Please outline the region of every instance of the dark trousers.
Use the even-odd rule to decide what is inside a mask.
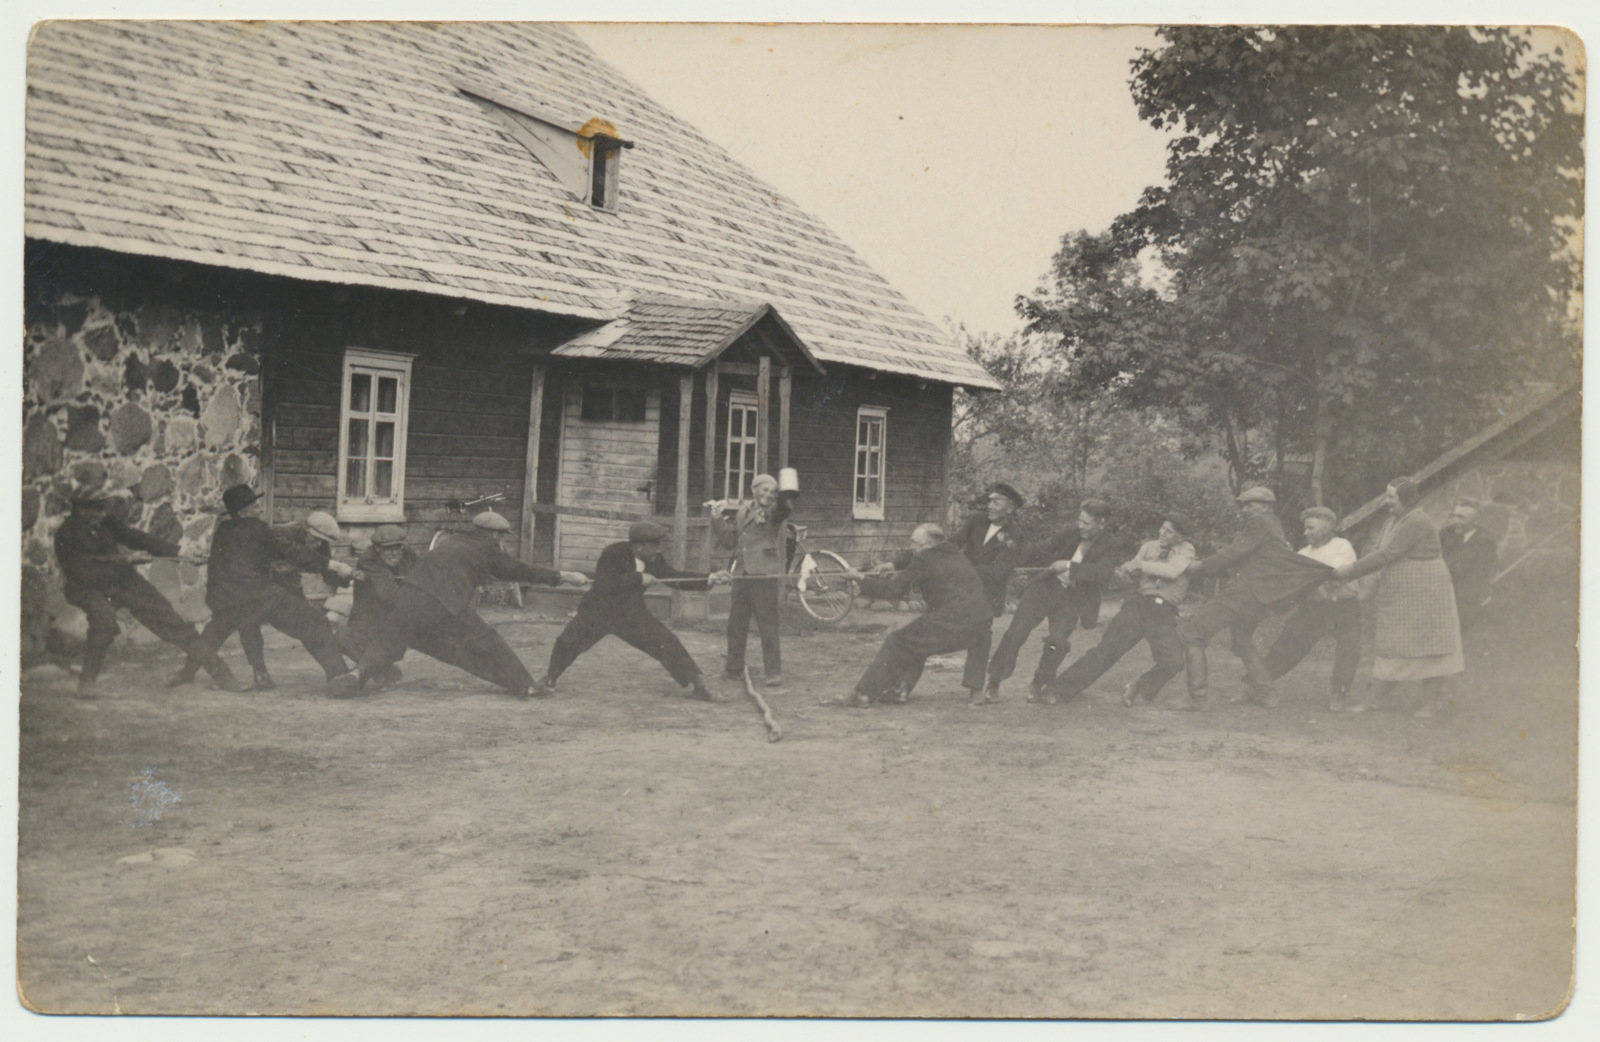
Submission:
[[[1259,689],[1269,686],[1272,678],[1254,642],[1254,634],[1264,614],[1264,609],[1253,597],[1224,593],[1199,607],[1193,614],[1178,623],[1177,634],[1185,650],[1188,689],[1192,695],[1203,696],[1208,687],[1206,645],[1215,634],[1225,628],[1230,630],[1230,646],[1246,668],[1248,681],[1252,688]]]
[[[1082,602],[1076,592],[1064,586],[1051,575],[1027,586],[1022,593],[1011,622],[998,644],[988,665],[989,683],[997,684],[1012,677],[1021,648],[1041,622],[1048,619],[1049,628],[1033,681],[1037,686],[1051,683],[1070,648],[1068,637],[1080,620]]]
[[[958,615],[944,616],[931,612],[890,633],[854,689],[857,693],[875,699],[902,685],[909,692],[919,680],[928,656],[964,650],[966,654],[962,684],[970,690],[982,688],[990,645],[992,621],[985,610],[981,615],[969,612]]]
[[[300,642],[324,670],[325,675],[329,680],[348,671],[337,640],[325,616],[302,596],[274,586],[268,586],[260,596],[248,601],[214,608],[212,617],[201,635],[200,644],[213,654],[236,630],[248,662],[255,671],[264,672],[266,667],[260,626],[268,625]]]
[[[730,611],[727,630],[728,646],[725,669],[729,676],[740,676],[744,672],[749,625],[753,616],[760,637],[764,671],[769,676],[778,675],[782,669],[779,630],[779,609],[782,580],[758,581],[741,577],[732,584]]]
[[[640,603],[611,611],[579,610],[557,638],[550,657],[548,675],[554,681],[573,661],[607,635],[614,635],[660,662],[679,686],[686,686],[700,676],[700,670],[675,634]]]
[[[360,652],[359,665],[364,682],[378,675],[382,667],[401,659],[409,648],[488,681],[518,696],[528,693],[534,680],[522,661],[496,630],[469,607],[453,614],[433,596],[415,587],[401,585],[392,609],[384,619],[364,629],[364,646]]]
[[[1171,602],[1137,594],[1130,594],[1115,617],[1111,620],[1098,643],[1070,665],[1055,681],[1054,690],[1063,699],[1076,698],[1143,639],[1148,644],[1155,663],[1135,681],[1134,696],[1153,699],[1168,681],[1185,667],[1184,650],[1177,636],[1178,608]]]
[[[180,647],[192,655],[198,654],[197,663],[211,671],[216,662],[215,655],[201,652],[195,626],[182,618],[162,594],[147,579],[135,574],[104,588],[92,589],[74,588],[65,593],[65,599],[86,612],[88,629],[81,670],[81,677],[92,680],[102,671],[107,651],[120,631],[116,618],[117,608],[126,608],[135,619],[162,640]]]
[[[1353,598],[1339,600],[1306,600],[1289,614],[1276,640],[1262,658],[1269,674],[1275,680],[1294,669],[1323,637],[1331,635],[1335,638],[1334,662],[1331,683],[1334,691],[1348,691],[1353,684],[1359,662],[1361,618],[1359,601]]]

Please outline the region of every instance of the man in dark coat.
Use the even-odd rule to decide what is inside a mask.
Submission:
[[[88,492],[73,500],[71,512],[54,534],[54,547],[62,571],[64,599],[86,612],[88,630],[78,685],[79,696],[93,697],[107,651],[119,632],[115,611],[123,607],[160,639],[184,649],[197,666],[205,668],[218,686],[231,691],[236,685],[230,670],[213,651],[205,649],[194,625],[183,620],[163,595],[135,569],[133,562],[119,552],[121,545],[159,557],[177,557],[180,547],[130,526],[108,513],[106,499]]]
[[[1462,635],[1480,618],[1489,600],[1497,553],[1493,537],[1478,526],[1478,509],[1470,503],[1461,503],[1453,509],[1440,533],[1442,555],[1450,573],[1454,590]]]
[[[327,618],[307,601],[299,585],[299,572],[334,575],[327,550],[315,551],[305,542],[282,538],[260,516],[259,495],[243,484],[228,489],[223,497],[226,514],[214,528],[208,567],[206,601],[213,615],[200,637],[205,648],[213,653],[237,630],[241,645],[254,673],[258,691],[276,687],[267,670],[259,628],[265,623],[298,640],[323,668],[330,693],[343,696],[356,690],[356,678],[347,667]],[[168,683],[176,686],[193,680],[198,663],[194,655]],[[337,538],[337,526],[324,514],[310,531],[322,530],[319,539]]]
[[[1012,572],[1020,560],[1022,538],[1016,513],[1025,503],[1024,497],[1009,483],[999,482],[989,488],[985,512],[969,518],[950,541],[972,562],[983,583],[993,617],[999,617],[1005,611],[1007,587]]]
[[[1186,573],[1190,581],[1232,570],[1235,576],[1221,592],[1178,624],[1178,636],[1185,648],[1187,692],[1184,698],[1161,704],[1163,708],[1185,710],[1206,709],[1208,694],[1206,645],[1213,635],[1226,627],[1231,632],[1231,646],[1246,668],[1249,693],[1238,701],[1253,701],[1270,708],[1278,703],[1271,687],[1271,674],[1254,642],[1254,633],[1269,606],[1298,598],[1331,578],[1331,567],[1292,550],[1274,510],[1275,496],[1270,489],[1259,486],[1244,490],[1237,498],[1246,520],[1232,542],[1221,551],[1191,564]]]
[[[1024,588],[1015,613],[988,666],[988,683],[977,702],[996,702],[1001,684],[1015,672],[1018,655],[1034,629],[1046,619],[1050,625],[1030,687],[1029,701],[1044,700],[1070,647],[1069,637],[1075,627],[1090,629],[1096,627],[1102,592],[1121,562],[1122,548],[1106,529],[1111,507],[1099,499],[1084,500],[1076,526],[1067,526],[1046,542],[1028,547],[1024,552],[1025,562],[1048,567]]]
[[[550,693],[560,676],[578,657],[607,635],[614,635],[660,662],[679,686],[703,701],[717,701],[705,684],[700,670],[675,634],[649,611],[644,599],[644,589],[660,580],[669,580],[679,589],[707,589],[711,582],[725,580],[726,573],[686,573],[673,568],[662,555],[661,542],[670,532],[654,522],[642,521],[631,525],[628,540],[605,546],[596,564],[594,584],[581,600],[576,613],[558,637],[551,652],[547,673],[541,684],[542,693]]]
[[[520,561],[504,551],[500,543],[511,526],[507,519],[491,510],[475,516],[469,531],[453,536],[422,556],[400,581],[387,614],[376,626],[359,659],[363,685],[393,678],[389,669],[410,647],[486,680],[522,699],[536,693],[533,678],[509,644],[472,607],[472,596],[479,586],[496,581],[552,585],[587,585],[587,577],[578,572],[554,570]]]
[[[991,636],[992,612],[983,581],[973,565],[954,544],[946,540],[944,530],[937,524],[922,524],[912,532],[912,555],[888,582],[896,599],[903,599],[915,586],[927,607],[925,612],[906,626],[890,633],[850,695],[832,703],[866,707],[874,701],[904,702],[919,679],[928,656],[962,650],[966,652],[963,683],[972,699],[980,698]],[[862,573],[852,572],[848,576],[860,580]]]
[[[371,543],[358,558],[352,589],[352,605],[348,618],[338,634],[342,651],[348,657],[357,662],[390,614],[400,587],[400,579],[407,575],[420,558],[405,542],[405,530],[399,525],[383,524],[373,534]],[[402,678],[399,667],[390,662],[386,667],[376,671],[373,680],[377,689],[391,686]]]

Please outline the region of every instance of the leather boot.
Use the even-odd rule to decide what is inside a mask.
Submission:
[[[253,670],[253,690],[262,691],[275,690],[277,685],[264,666],[255,666]]]

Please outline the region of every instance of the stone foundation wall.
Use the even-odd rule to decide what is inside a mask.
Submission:
[[[25,348],[22,519],[24,661],[43,652],[52,615],[59,623],[77,613],[63,602],[51,538],[67,512],[74,488],[100,489],[111,495],[113,512],[133,525],[180,544],[185,557],[204,558],[224,487],[256,481],[260,440],[262,320],[155,300],[130,300],[52,284],[29,292]],[[158,560],[145,573],[188,619],[204,618],[203,569],[194,564]]]

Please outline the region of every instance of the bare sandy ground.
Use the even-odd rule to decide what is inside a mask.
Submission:
[[[1476,642],[1454,713],[1428,722],[1397,711],[1346,717],[1325,711],[1326,646],[1282,684],[1283,706],[1182,714],[1122,708],[1116,694],[1148,661],[1139,648],[1082,700],[1056,708],[1027,705],[1016,682],[997,707],[965,706],[957,660],[934,664],[909,705],[850,711],[815,704],[852,684],[896,614],[858,611],[841,630],[786,635],[787,690],[770,696],[787,737],[769,745],[754,707],[730,684],[723,704],[688,702],[656,664],[612,640],[578,661],[553,699],[521,703],[435,663],[411,655],[401,687],[361,701],[328,701],[303,650],[268,640],[281,691],[241,694],[162,687],[170,654],[117,664],[97,701],[78,701],[61,673],[25,677],[20,706],[19,974],[24,1000],[39,1011],[108,1013],[718,1015],[1460,1019],[1545,1017],[1564,1005],[1571,971],[1575,822],[1575,588],[1563,575],[1530,573],[1520,602],[1509,591]],[[538,672],[560,623],[501,610],[491,618]],[[133,789],[143,778],[181,797],[150,825],[138,826]],[[708,675],[721,672],[715,625],[680,631]],[[1212,669],[1223,695],[1238,670],[1219,640]]]

